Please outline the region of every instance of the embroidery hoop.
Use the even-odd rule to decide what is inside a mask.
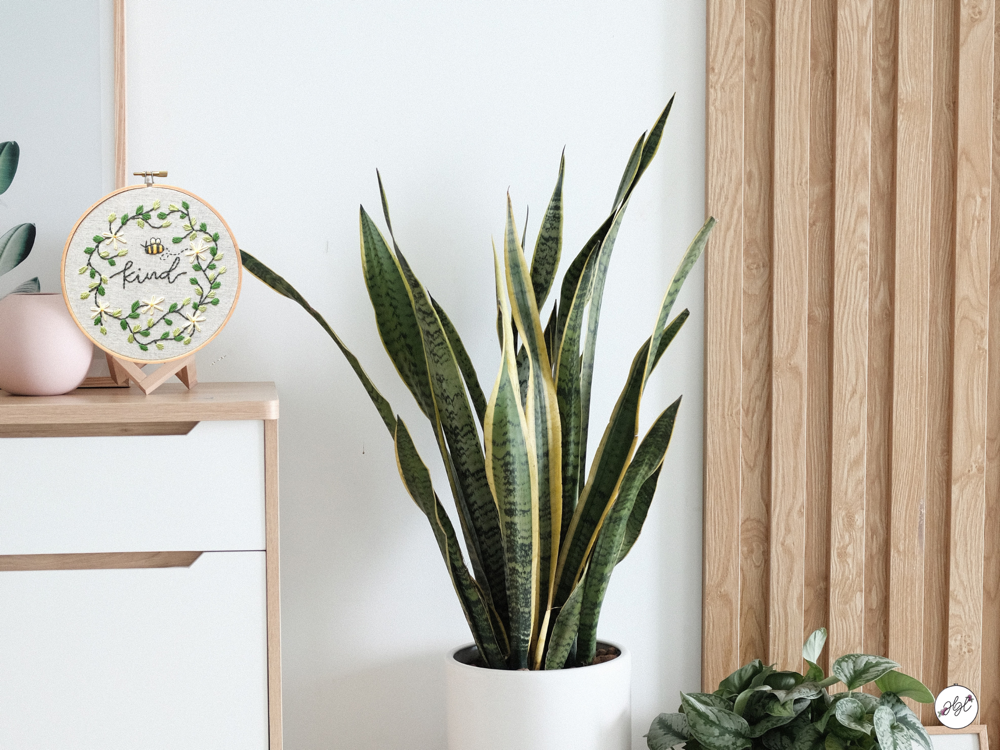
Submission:
[[[167,176],[166,172],[137,173],[146,178],[145,184],[122,187],[104,196],[87,209],[73,227],[65,244],[61,264],[61,283],[64,300],[71,316],[84,335],[105,353],[111,378],[120,386],[127,386],[130,379],[147,395],[175,374],[188,389],[197,384],[195,354],[215,338],[227,325],[239,299],[242,279],[242,266],[238,244],[227,222],[213,206],[199,196],[183,188],[164,184],[153,184],[152,176]],[[232,243],[234,259],[225,258],[231,266],[226,279],[236,277],[236,288],[224,317],[215,329],[192,347],[175,356],[159,358],[151,357],[137,358],[104,343],[81,320],[71,301],[71,295],[80,290],[69,290],[67,282],[67,264],[71,248],[83,223],[104,205],[123,193],[137,191],[136,197],[142,203],[141,192],[150,188],[173,191],[188,197],[203,205],[221,224]],[[160,365],[149,371],[143,371],[147,365]],[[158,343],[150,338],[150,344]]]

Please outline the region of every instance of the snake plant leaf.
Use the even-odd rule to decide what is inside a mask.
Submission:
[[[658,317],[652,337],[651,351],[656,351],[658,347],[658,339],[665,327],[674,303],[684,283],[693,267],[701,255],[716,221],[713,217],[709,217],[694,238],[685,253],[661,303]],[[647,364],[647,370],[643,378],[648,379],[652,369],[652,357]]]
[[[502,535],[497,508],[489,485],[484,450],[479,438],[477,422],[469,403],[460,369],[442,324],[430,301],[430,297],[397,247],[396,258],[406,283],[420,330],[432,390],[433,416],[432,420],[443,461],[449,474],[470,558],[477,579],[503,621],[507,619],[505,568]]]
[[[585,576],[575,588],[558,612],[549,640],[545,663],[545,670],[560,669],[565,667],[577,638],[583,595]]]
[[[582,293],[588,302],[591,291],[591,286],[581,288],[579,283],[589,259],[595,250],[599,248],[614,220],[613,214],[598,229],[590,238],[571,263],[563,277],[558,305],[558,317],[556,337],[558,342],[562,338],[573,303],[577,295]]]
[[[518,376],[518,388],[523,408],[527,406],[527,402],[530,374],[530,367],[529,356],[526,348],[522,345],[517,353],[516,362],[516,368]]]
[[[375,315],[379,335],[394,366],[426,417],[432,420],[434,407],[423,343],[411,295],[398,260],[390,250],[382,234],[362,206],[360,213],[361,254],[364,279]]]
[[[650,130],[647,138],[644,144],[639,166],[633,184],[637,184],[639,179],[646,170],[656,153],[668,118],[676,95],[672,95],[665,107]]]
[[[916,714],[896,695],[891,693],[884,693],[879,700],[879,705],[889,708],[893,711],[897,722],[908,729],[914,742],[919,745],[921,750],[932,750],[932,744],[929,736]]]
[[[35,277],[19,285],[12,290],[11,294],[25,294],[40,293],[40,283],[38,278]]]
[[[688,722],[686,716],[680,713],[662,713],[653,720],[646,738],[648,750],[671,750],[678,745],[689,742],[690,738]]]
[[[618,563],[622,561],[631,550],[641,531],[653,497],[655,493],[662,467],[659,467],[643,484],[636,496],[632,511],[627,522],[624,540],[619,554]]]
[[[243,268],[279,294],[296,302],[312,316],[339,348],[360,381],[391,435],[396,435],[396,421],[395,414],[391,406],[374,385],[355,356],[345,345],[319,312],[315,310],[295,288],[282,277],[245,250],[240,250]]]
[[[596,653],[597,626],[605,594],[614,568],[618,561],[635,499],[640,488],[652,474],[660,468],[668,448],[681,399],[677,399],[656,419],[639,446],[622,479],[616,498],[598,533],[591,557],[587,574],[579,628],[578,661],[582,664],[591,664]]]
[[[455,327],[443,309],[432,296],[431,302],[443,326],[446,336],[455,356],[457,363],[462,374],[470,397],[481,425],[484,421],[487,403],[486,397],[483,391],[473,364]]]
[[[7,141],[0,144],[0,194],[3,194],[10,186],[16,173],[19,159],[19,147],[17,143],[13,141]]]
[[[541,593],[540,610],[544,616],[552,607],[562,522],[562,443],[558,404],[549,356],[545,346],[544,335],[532,286],[530,270],[519,242],[508,195],[504,255],[505,273],[513,318],[522,334],[529,361],[528,389],[525,410],[530,438],[536,454],[538,497],[538,533],[541,540],[540,559]],[[541,650],[535,654],[535,666],[541,666]]]
[[[725,708],[713,706],[699,695],[681,693],[682,707],[688,722],[691,735],[709,750],[741,750],[751,746],[748,723],[741,717]]]
[[[35,225],[30,223],[23,223],[13,227],[0,237],[0,277],[14,268],[27,258],[32,248],[36,233]]]
[[[896,721],[896,717],[891,708],[884,706],[879,706],[874,713],[873,722],[876,735],[881,750],[911,750],[912,746],[911,733],[908,728]]]
[[[539,231],[532,256],[530,275],[537,307],[540,309],[546,300],[551,289],[555,273],[559,263],[561,253],[563,221],[562,196],[565,159],[565,148],[561,156],[557,181]],[[527,217],[524,230],[527,231]]]
[[[494,630],[496,623],[489,613],[486,598],[465,565],[454,529],[433,488],[429,471],[418,454],[411,437],[403,421],[398,419],[394,439],[398,470],[408,493],[429,521],[480,653],[491,668],[503,668],[505,664],[504,650]]]
[[[539,559],[538,492],[534,448],[516,385],[517,374],[513,351],[514,346],[511,326],[507,323],[504,327],[505,336],[500,370],[487,406],[484,427],[484,437],[489,483],[499,511],[505,553],[510,653],[508,665],[511,669],[527,669],[538,615]],[[502,272],[499,260],[494,252],[498,298],[505,307],[506,301],[502,288]],[[504,309],[504,321],[509,320]]]
[[[876,685],[882,693],[892,693],[903,697],[907,697],[921,703],[934,703],[934,696],[922,682],[906,674],[893,670],[874,680]]]
[[[634,146],[621,179],[615,198],[612,211],[613,213],[619,210],[628,191],[635,179],[639,166],[647,134],[645,131],[639,138]]]
[[[890,671],[901,667],[898,663],[885,657],[862,654],[846,654],[835,661],[832,668],[833,673],[847,686],[848,690],[855,690],[866,684],[875,680]]]

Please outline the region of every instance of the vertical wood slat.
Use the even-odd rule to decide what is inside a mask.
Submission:
[[[978,694],[981,687],[981,662],[985,501],[985,464],[990,226],[994,13],[992,0],[967,0],[960,5],[959,28],[956,205],[955,315],[952,451],[951,549],[949,620],[948,681],[963,684]]]
[[[114,0],[113,12],[114,82],[115,166],[115,188],[121,188],[127,186],[127,103],[126,72],[126,29],[125,0]]]
[[[867,411],[867,347],[868,337],[871,92],[871,61],[872,57],[871,0],[839,0],[837,23],[837,48],[834,287],[832,417],[830,625],[830,653],[855,653],[863,651],[863,619],[857,615],[864,609],[864,522],[866,485]]]
[[[807,444],[806,440],[808,340],[808,229],[809,217],[810,7],[799,0],[776,0],[775,9],[774,138],[782,147],[774,149],[774,259],[773,264],[772,467],[769,659],[783,669],[800,668],[804,625],[805,519]]]
[[[742,337],[742,452],[740,558],[740,664],[757,658],[768,659],[769,506],[771,493],[771,396],[772,242],[773,238],[772,209],[774,30],[774,0],[748,0],[746,7],[746,32],[744,157],[745,161],[744,188],[743,308]]]
[[[896,95],[897,82],[896,63],[898,52],[897,17],[899,9],[897,0],[873,0],[872,13],[871,176],[870,210],[868,382],[867,389],[867,443],[865,513],[865,565],[864,653],[886,653],[889,574],[889,541],[891,440],[892,362],[895,232]]]
[[[739,562],[741,406],[741,380],[743,201],[743,90],[745,7],[742,0],[708,0],[706,176],[707,212],[719,220],[706,252],[705,440],[704,521],[703,578],[703,643],[712,645],[702,651],[702,681],[706,689],[713,689],[721,679],[739,666]]]
[[[996,125],[1000,110],[1000,57],[997,42],[1000,32],[1000,0],[995,0],[994,17],[993,99],[992,106],[994,128],[992,136],[990,277],[989,292],[989,335],[986,462],[986,521],[984,529],[985,539],[995,542],[986,544],[984,561],[982,664],[989,665],[983,670],[981,695],[982,720],[990,729],[989,741],[996,747],[1000,740],[1000,670],[995,669],[1000,663],[1000,549],[994,540],[1000,539],[1000,129]]]
[[[903,671],[914,676],[922,674],[923,648],[922,628],[923,620],[924,518],[926,490],[928,337],[930,308],[931,182],[931,125],[933,94],[933,6],[928,3],[901,3],[899,7],[896,217],[895,316],[893,354],[891,540],[888,633],[888,656],[901,664]]]
[[[833,214],[834,159],[836,0],[813,0],[811,10],[810,154],[809,287],[809,314],[807,504],[806,528],[807,542],[805,612],[805,634],[828,625],[831,423],[831,394],[832,363],[831,359],[834,225]],[[821,655],[820,665],[828,669],[829,653],[827,648]]]
[[[935,694],[947,685],[948,580],[950,533],[951,436],[954,267],[955,247],[955,120],[957,76],[957,15],[954,0],[935,0],[933,27],[934,77],[933,81],[931,243],[930,296],[928,365],[927,490],[925,534],[924,624],[923,629],[924,646],[922,679]],[[933,704],[921,708],[921,719],[928,724],[936,721]]]

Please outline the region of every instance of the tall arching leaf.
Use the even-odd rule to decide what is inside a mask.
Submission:
[[[584,584],[582,580],[575,588],[558,612],[549,640],[545,663],[545,670],[560,669],[565,667],[578,633],[583,596]]]
[[[0,276],[14,268],[27,258],[32,248],[36,233],[35,224],[23,223],[8,230],[0,239]]]
[[[537,307],[541,308],[547,298],[552,285],[561,254],[563,217],[562,206],[562,191],[565,161],[565,148],[561,157],[557,181],[539,231],[531,261],[531,280]]]
[[[16,173],[19,159],[19,147],[17,143],[12,141],[8,141],[0,143],[0,194],[3,194],[10,186]]]

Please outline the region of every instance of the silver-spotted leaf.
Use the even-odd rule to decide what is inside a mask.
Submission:
[[[668,750],[689,741],[690,732],[686,715],[679,713],[663,713],[654,719],[646,736],[647,740],[647,745],[650,750]]]
[[[931,739],[916,715],[896,694],[886,693],[878,701],[880,705],[890,708],[893,712],[897,722],[908,729],[914,742],[918,744],[922,750],[932,750]]]
[[[691,735],[709,750],[742,750],[751,746],[748,723],[741,717],[728,709],[717,707],[696,694],[682,694],[682,707],[687,718]]]
[[[885,657],[862,654],[847,654],[839,658],[834,662],[832,672],[846,685],[849,690],[855,690],[868,683],[874,681],[886,673],[894,669],[898,669],[900,665],[896,662]]]
[[[895,714],[891,708],[884,706],[879,706],[875,711],[873,719],[876,736],[881,750],[911,750],[912,744],[910,731],[896,720]]]
[[[835,714],[836,718],[843,726],[865,734],[870,734],[872,729],[872,724],[867,721],[865,707],[861,702],[852,697],[846,697],[838,702],[835,707]]]

